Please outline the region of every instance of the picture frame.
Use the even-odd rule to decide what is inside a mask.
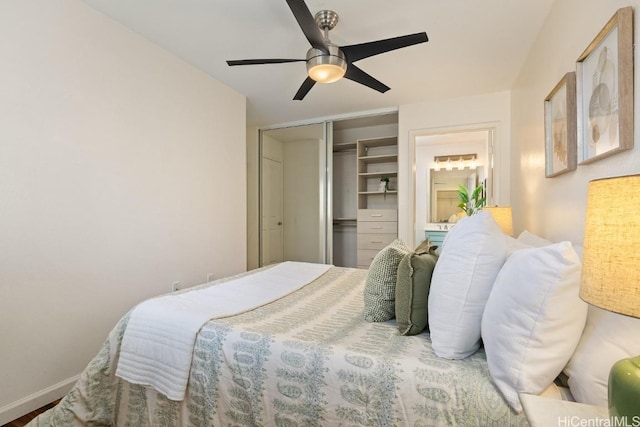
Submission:
[[[576,72],[567,72],[544,100],[545,134],[545,174],[547,178],[556,176],[576,169],[577,163],[577,123],[576,88]]]
[[[633,7],[625,7],[617,11],[577,60],[576,65],[578,122],[578,164],[587,164],[633,147],[634,126],[633,121],[634,66],[633,61]]]

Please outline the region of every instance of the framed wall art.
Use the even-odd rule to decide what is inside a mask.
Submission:
[[[578,59],[576,68],[578,119],[578,164],[587,164],[633,147],[633,79],[633,7],[626,7],[618,10]]]
[[[544,101],[545,133],[545,158],[546,168],[545,173],[546,177],[552,177],[576,169],[577,134],[576,79],[576,72],[569,72],[563,76]]]

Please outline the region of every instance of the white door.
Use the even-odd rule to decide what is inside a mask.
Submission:
[[[262,165],[263,183],[268,183],[268,185],[262,185],[262,264],[264,266],[284,261],[283,260],[283,168],[282,161],[280,160],[262,157]]]

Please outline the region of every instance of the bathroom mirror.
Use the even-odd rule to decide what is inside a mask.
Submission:
[[[458,205],[460,201],[458,197],[458,186],[461,185],[469,189],[470,192],[478,186],[486,181],[483,167],[477,167],[473,169],[470,168],[446,170],[436,170],[432,168],[429,175],[430,179],[429,187],[431,196],[430,203],[430,214],[427,222],[435,223],[454,222],[449,220],[461,211]]]

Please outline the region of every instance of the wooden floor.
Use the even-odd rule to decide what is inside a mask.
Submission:
[[[59,401],[56,401],[34,411],[28,414],[27,414],[20,418],[0,427],[23,427],[40,414],[51,408],[55,406]]]

